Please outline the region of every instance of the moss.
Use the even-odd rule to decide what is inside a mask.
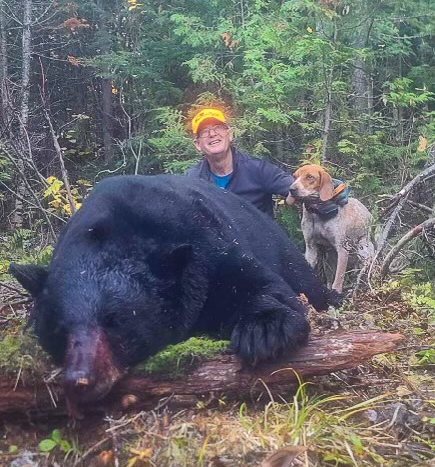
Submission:
[[[40,372],[47,362],[46,354],[41,349],[32,335],[17,335],[11,334],[5,336],[0,342],[0,369],[2,374],[13,374],[20,370],[31,370],[32,373]]]
[[[193,337],[185,341],[175,345],[171,345],[166,348],[136,367],[137,371],[149,373],[164,373],[170,377],[180,376],[193,367],[205,360],[209,360],[218,354],[229,348],[229,341],[215,340],[202,337]]]

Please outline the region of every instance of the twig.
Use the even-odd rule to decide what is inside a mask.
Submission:
[[[42,212],[47,222],[51,234],[53,239],[55,239],[56,235],[53,227],[48,216],[47,211],[43,207],[38,197],[31,187],[25,174],[16,161],[2,144],[1,148],[6,156],[12,163],[22,179],[25,184],[28,191],[34,199],[37,206]],[[17,194],[16,196],[22,199],[20,200],[27,202],[25,198],[21,197]],[[5,186],[1,181],[0,183]]]
[[[43,211],[47,216],[50,215],[57,219],[58,220],[66,224],[66,220],[55,213],[44,208],[40,205],[35,204],[22,197],[17,193],[9,188],[5,183],[0,180],[0,184],[4,189],[8,191],[16,197],[27,203],[28,205],[32,207]],[[50,229],[50,233],[54,234],[54,233],[55,232]],[[56,238],[55,234],[54,237],[52,238]]]
[[[392,198],[392,202],[388,208],[395,206],[394,210],[385,224],[382,232],[377,241],[377,247],[374,255],[372,261],[364,266],[361,270],[357,278],[353,294],[354,298],[359,289],[362,281],[362,277],[367,273],[367,281],[371,289],[371,276],[372,278],[374,268],[382,252],[386,245],[388,237],[396,219],[405,204],[408,200],[408,198],[412,190],[415,186],[431,177],[435,174],[435,164],[433,164],[415,177]]]
[[[45,97],[45,76],[43,67],[40,61],[42,76],[42,81],[41,98],[43,105],[43,112],[47,121],[52,139],[54,148],[59,160],[61,171],[62,177],[67,194],[68,201],[70,206],[71,213],[73,214],[76,212],[76,208],[75,201],[72,195],[67,171],[65,165],[62,150],[59,144],[58,139],[54,130],[47,106],[47,101]]]
[[[412,190],[415,186],[424,181],[430,176],[435,173],[435,164],[433,164],[426,169],[415,177],[406,185],[393,197],[392,202],[390,206],[391,207],[398,202],[402,198],[408,195]]]
[[[380,253],[383,249],[386,243],[388,236],[396,218],[403,207],[410,193],[414,187],[418,184],[422,182],[435,172],[435,164],[433,164],[425,170],[419,174],[404,187],[393,197],[393,201],[390,206],[392,206],[397,203],[397,204],[393,212],[387,222],[378,241],[378,245],[373,262],[376,261]]]
[[[414,201],[408,199],[407,202],[412,206],[422,210],[429,214],[434,214],[434,209],[430,208],[430,207]]]
[[[426,230],[431,228],[435,226],[435,218],[431,218],[413,228],[402,237],[390,251],[385,258],[382,265],[381,270],[381,278],[385,277],[389,270],[389,267],[392,261],[400,250],[415,237]]]
[[[18,293],[19,294],[23,296],[28,295],[21,289],[19,289],[15,287],[9,285],[1,281],[0,282],[0,287],[3,287]]]
[[[112,430],[109,431],[112,439],[112,443],[114,458],[114,465],[115,467],[119,467],[120,466],[118,454],[119,452],[119,442],[118,437],[115,431],[115,430],[110,429]],[[106,419],[109,423],[111,429],[114,425],[114,421],[115,420],[110,417],[106,417]]]
[[[76,460],[73,466],[74,467],[78,466],[80,464],[91,454],[96,451],[99,447],[111,440],[112,436],[107,436],[92,446],[80,456],[80,458]]]
[[[9,307],[11,307],[17,305],[24,304],[32,301],[34,299],[31,297],[30,297],[23,299],[8,303],[5,304],[0,307],[0,312]]]
[[[409,199],[407,199],[407,203],[414,207],[415,207],[424,211],[429,214],[433,214],[434,213],[434,209],[428,206],[416,202]],[[393,199],[394,197],[393,195],[389,195],[385,194],[386,195],[382,195],[381,198],[386,199]]]

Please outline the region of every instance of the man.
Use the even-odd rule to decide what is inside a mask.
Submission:
[[[207,180],[242,197],[253,204],[260,210],[273,217],[273,207],[272,194],[281,195],[287,197],[290,185],[294,182],[294,178],[269,162],[263,159],[258,159],[240,152],[232,146],[233,135],[226,118],[221,110],[213,108],[204,108],[192,119],[192,130],[195,137],[194,142],[196,149],[204,155],[204,160],[187,172],[188,176]]]

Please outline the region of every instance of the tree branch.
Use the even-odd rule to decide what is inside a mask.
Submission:
[[[49,126],[50,132],[53,142],[54,147],[59,160],[63,182],[64,182],[68,200],[72,214],[76,213],[76,207],[74,199],[72,195],[67,171],[65,166],[61,148],[60,147],[59,143],[50,118],[48,111],[44,108],[44,114]]]
[[[0,145],[3,151],[6,156],[12,163],[19,174],[28,191],[34,199],[37,206],[42,212],[46,220],[51,234],[54,240],[56,236],[54,229],[48,216],[47,212],[42,205],[38,197],[30,185],[25,174],[19,165],[12,156],[7,150],[7,149]],[[17,193],[15,193],[16,198],[20,199],[22,201],[26,201],[24,197],[22,197]]]
[[[389,208],[395,206],[394,210],[385,224],[382,232],[377,241],[377,247],[372,262],[364,267],[361,271],[357,279],[357,284],[354,290],[354,294],[358,289],[363,276],[367,273],[369,283],[372,276],[374,268],[382,252],[386,245],[388,237],[396,219],[407,200],[412,190],[415,186],[431,177],[435,174],[435,164],[433,164],[419,174],[400,190],[393,198]]]
[[[182,397],[195,404],[198,395],[216,392],[236,396],[257,394],[264,391],[265,385],[269,394],[277,394],[287,392],[298,383],[298,375],[307,380],[317,375],[323,375],[340,370],[354,368],[366,361],[376,354],[394,351],[404,340],[403,335],[372,331],[340,331],[318,336],[312,336],[308,345],[289,356],[281,358],[278,362],[261,364],[254,368],[244,366],[237,356],[227,353],[217,355],[212,360],[203,362],[194,368],[186,369],[184,375],[176,377],[165,374],[143,374],[138,370],[132,372],[116,385],[105,399],[83,408],[87,412],[103,411],[129,408],[136,410],[155,407],[163,398],[176,399]],[[16,416],[23,413],[58,414],[66,414],[66,407],[62,389],[59,382],[50,384],[35,380],[32,388],[29,383],[16,386],[15,380],[2,377],[0,381],[0,414]],[[56,409],[53,408],[53,400],[49,394],[56,394]]]
[[[381,277],[383,278],[389,271],[389,267],[391,263],[401,249],[414,238],[426,230],[433,228],[435,225],[435,218],[431,218],[413,228],[402,237],[390,251],[386,256],[383,262],[381,269]]]

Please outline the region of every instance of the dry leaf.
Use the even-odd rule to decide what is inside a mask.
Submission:
[[[302,446],[290,446],[288,447],[282,448],[267,457],[262,463],[260,467],[290,467],[300,465],[299,461],[296,460],[297,457],[306,451],[306,448]],[[296,461],[297,463],[293,462]]]
[[[401,397],[411,395],[412,393],[411,389],[410,391],[406,386],[399,386],[396,390],[397,395]]]
[[[419,136],[419,144],[417,150],[419,152],[423,152],[427,149],[428,145],[428,141],[425,137],[421,136]]]
[[[112,467],[114,464],[114,460],[115,460],[113,451],[111,450],[106,450],[101,452],[90,461],[89,466],[90,467]]]

